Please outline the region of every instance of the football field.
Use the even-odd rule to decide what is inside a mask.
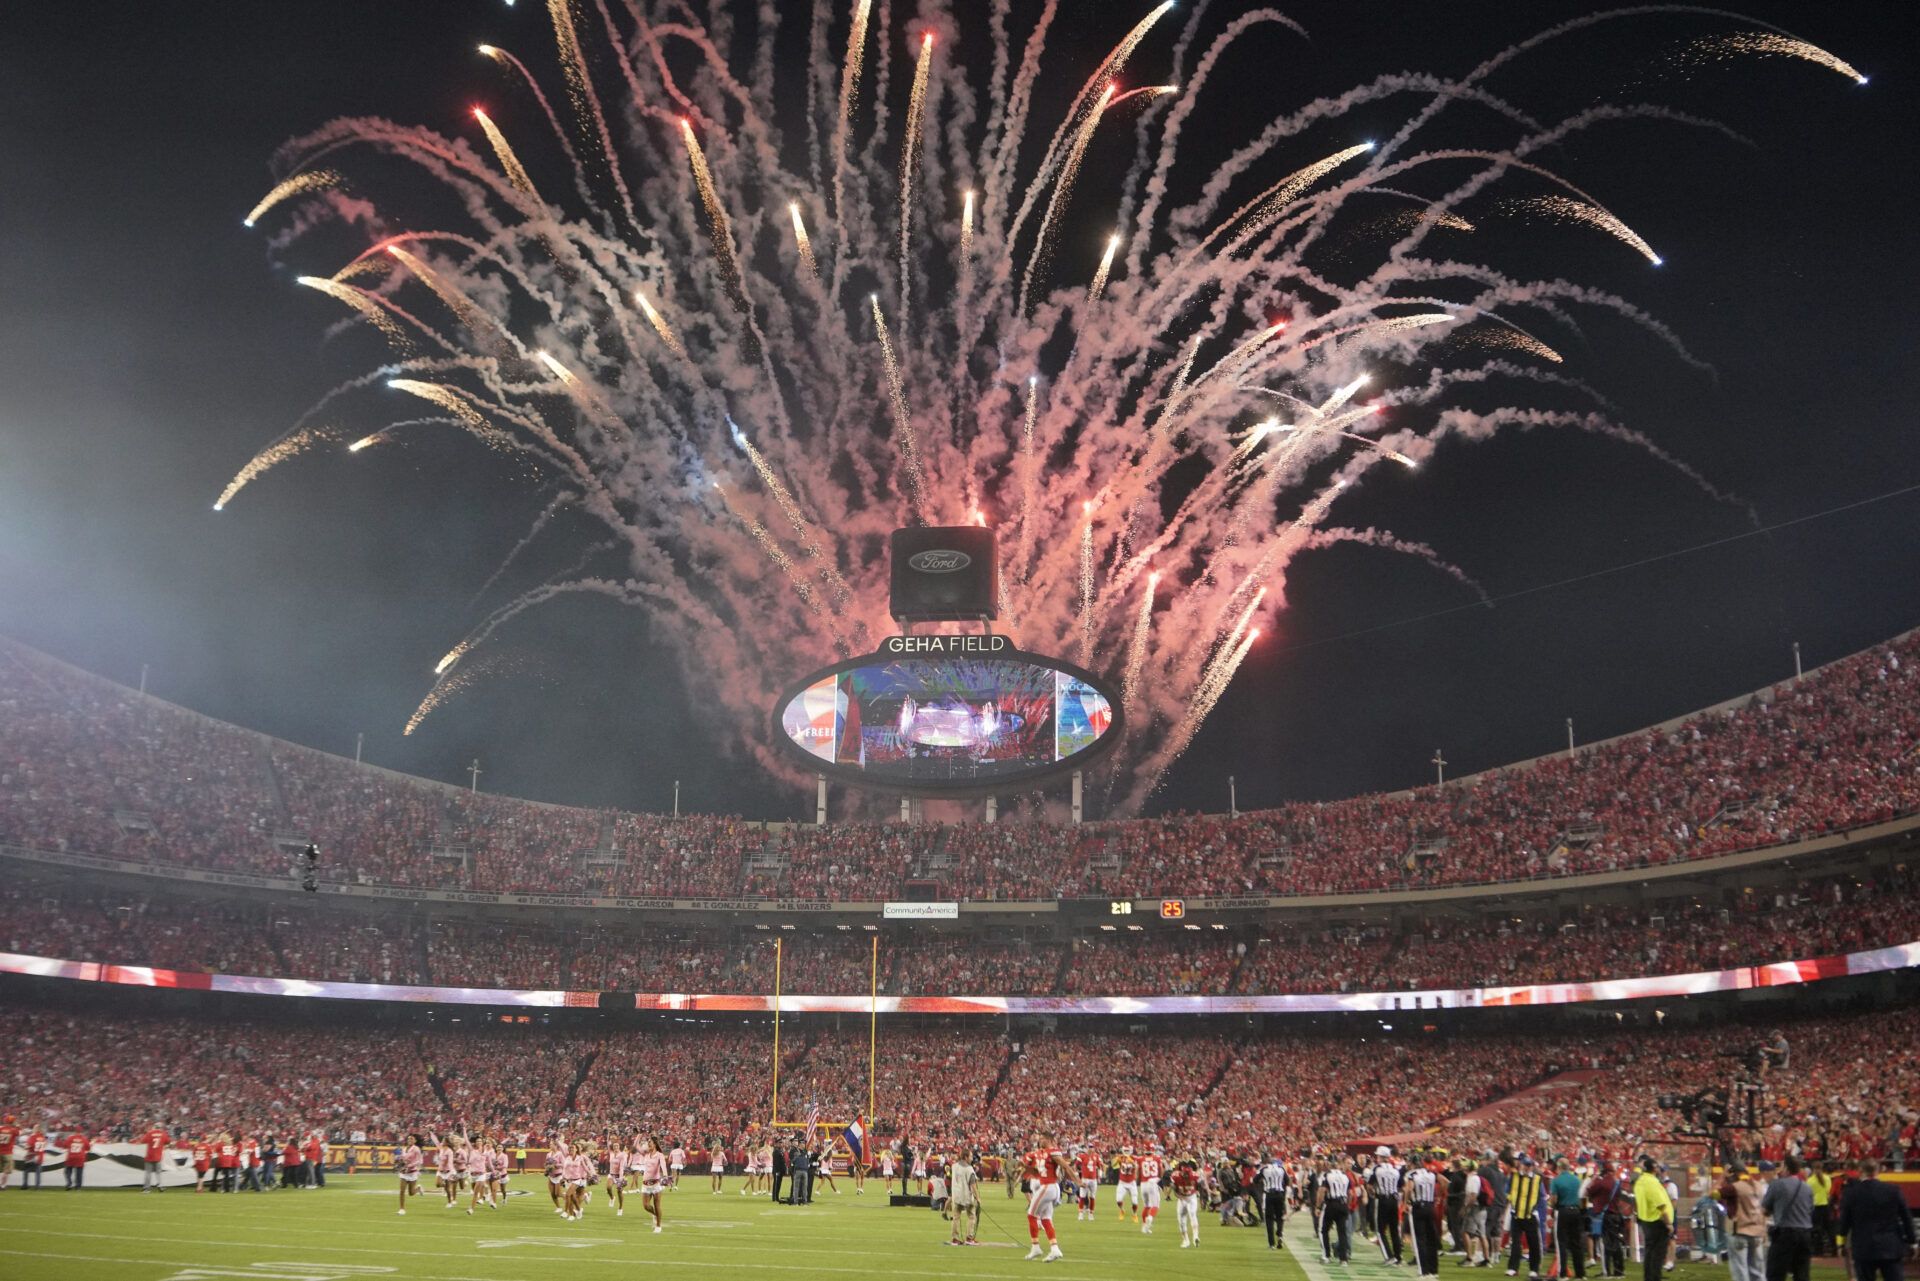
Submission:
[[[929,1209],[889,1208],[874,1183],[865,1196],[827,1191],[810,1206],[791,1207],[739,1196],[737,1178],[717,1197],[701,1179],[665,1196],[666,1231],[655,1236],[635,1197],[616,1219],[600,1189],[584,1220],[569,1223],[555,1215],[539,1176],[526,1176],[501,1210],[445,1210],[443,1197],[424,1191],[400,1217],[391,1175],[330,1176],[325,1190],[219,1195],[175,1189],[153,1195],[127,1189],[0,1193],[0,1275],[89,1281],[197,1281],[201,1278],[333,1281],[389,1275],[424,1281],[504,1281],[560,1274],[578,1281],[613,1281],[650,1266],[688,1277],[734,1273],[804,1280],[855,1276],[1001,1278],[1034,1273],[1109,1281],[1118,1276],[1185,1278],[1245,1277],[1254,1270],[1282,1281],[1327,1281],[1323,1272],[1307,1278],[1288,1252],[1268,1252],[1260,1229],[1223,1228],[1210,1216],[1199,1249],[1182,1250],[1170,1207],[1151,1236],[1116,1220],[1109,1188],[1097,1223],[1077,1222],[1069,1208],[1055,1214],[1064,1261],[1028,1262],[1024,1203],[987,1184],[978,1247],[949,1247],[947,1221]]]

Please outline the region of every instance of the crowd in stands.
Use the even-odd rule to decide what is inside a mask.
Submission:
[[[959,899],[1327,893],[1532,879],[1655,866],[1862,827],[1920,810],[1920,633],[1911,633],[1724,708],[1595,746],[1432,787],[1228,816],[1178,816],[1067,827],[1034,823],[940,825],[863,823],[779,830],[733,818],[595,812],[489,796],[381,771],[216,722],[72,669],[20,646],[0,641],[0,843],[222,870],[284,875],[289,851],[313,839],[327,850],[323,875],[366,884],[628,896],[825,898],[856,902],[901,897],[909,885]]]
[[[372,917],[340,903],[297,896],[268,900],[167,897],[95,880],[56,878],[0,885],[0,952],[266,977],[514,989],[768,994],[774,989],[774,940],[781,940],[780,990],[803,995],[864,995],[872,986],[873,938],[879,937],[879,992],[889,995],[1265,995],[1501,986],[1694,972],[1817,957],[1920,941],[1920,872],[1903,866],[1806,880],[1787,889],[1764,889],[1626,908],[1596,905],[1513,918],[1403,917],[1376,924],[1327,925],[1309,916],[1226,930],[1100,931],[1070,939],[991,940],[955,933],[756,929],[748,925],[693,927],[571,925],[575,917],[547,911],[535,923],[397,913]]]
[[[1284,1029],[1247,1033],[1179,1029],[1026,1031],[967,1021],[881,1028],[873,1107],[869,1112],[867,1033],[818,1020],[789,1020],[781,1046],[780,1118],[837,1124],[868,1115],[876,1133],[991,1146],[1049,1128],[1070,1143],[1164,1145],[1174,1151],[1287,1150],[1429,1131],[1447,1148],[1624,1154],[1675,1137],[1680,1118],[1656,1099],[1726,1081],[1734,1070],[1726,1053],[1774,1033],[1737,1026],[1682,1030],[1645,1026],[1596,1033],[1399,1029],[1365,1036]],[[615,1128],[681,1138],[690,1149],[762,1128],[773,1114],[769,1026],[667,1023],[612,1029],[512,1024],[398,1033],[343,1024],[74,1013],[35,1005],[0,1012],[0,1109],[28,1127],[126,1137],[159,1120],[178,1134],[322,1129],[339,1140],[360,1133],[377,1142],[416,1128],[543,1136]],[[1769,1073],[1758,1128],[1735,1137],[1750,1157],[1879,1158],[1920,1168],[1920,1063],[1892,1049],[1920,1039],[1920,1008],[1810,1016],[1780,1025],[1792,1049]],[[1577,1088],[1514,1092],[1574,1068],[1586,1081]]]

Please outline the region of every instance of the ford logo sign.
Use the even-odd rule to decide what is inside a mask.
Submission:
[[[953,550],[926,550],[911,556],[908,561],[910,567],[918,572],[941,574],[954,572],[967,568],[971,563],[971,557],[965,553]]]

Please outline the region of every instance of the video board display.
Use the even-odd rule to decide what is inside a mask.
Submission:
[[[1004,636],[905,636],[891,638],[874,654],[840,663],[812,676],[786,694],[777,713],[778,740],[812,770],[859,785],[906,792],[989,792],[1087,765],[1118,741],[1118,701],[1092,675],[1062,662],[1015,650]]]

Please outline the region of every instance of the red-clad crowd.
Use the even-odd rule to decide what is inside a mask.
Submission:
[[[326,852],[322,875],[369,884],[645,896],[773,896],[865,901],[902,896],[909,886],[960,899],[1320,893],[1535,879],[1666,864],[1865,826],[1920,811],[1920,633],[1912,633],[1721,709],[1609,743],[1433,787],[1228,816],[1182,816],[1066,827],[1037,824],[863,824],[777,829],[732,818],[602,813],[488,796],[373,769],[222,724],[108,683],[8,642],[0,651],[0,843],[197,867],[284,875],[290,850],[316,840]]]
[[[1042,1130],[1103,1148],[1154,1142],[1182,1151],[1297,1150],[1442,1127],[1436,1140],[1452,1148],[1621,1153],[1674,1136],[1680,1120],[1656,1099],[1724,1082],[1734,1070],[1726,1053],[1753,1042],[1786,1043],[1787,1054],[1767,1070],[1760,1128],[1739,1138],[1754,1156],[1871,1157],[1920,1165],[1920,1064],[1888,1049],[1920,1039],[1920,1008],[1803,1017],[1774,1032],[1724,1025],[1709,1030],[1625,1029],[1591,1036],[1500,1031],[1425,1033],[1414,1027],[1372,1035],[1164,1030],[1024,1032],[964,1021],[882,1028],[870,1111],[867,1034],[813,1020],[790,1021],[780,1048],[781,1119],[877,1117],[876,1132],[992,1146]],[[14,1137],[133,1139],[157,1124],[176,1136],[231,1135],[234,1142],[318,1132],[338,1142],[383,1142],[413,1129],[531,1135],[637,1130],[680,1138],[689,1149],[760,1128],[773,1116],[772,1042],[768,1026],[663,1023],[617,1030],[516,1024],[395,1033],[333,1023],[124,1016],[29,1007],[0,1012],[0,1108]],[[1581,1088],[1515,1092],[1568,1069],[1584,1069]]]

